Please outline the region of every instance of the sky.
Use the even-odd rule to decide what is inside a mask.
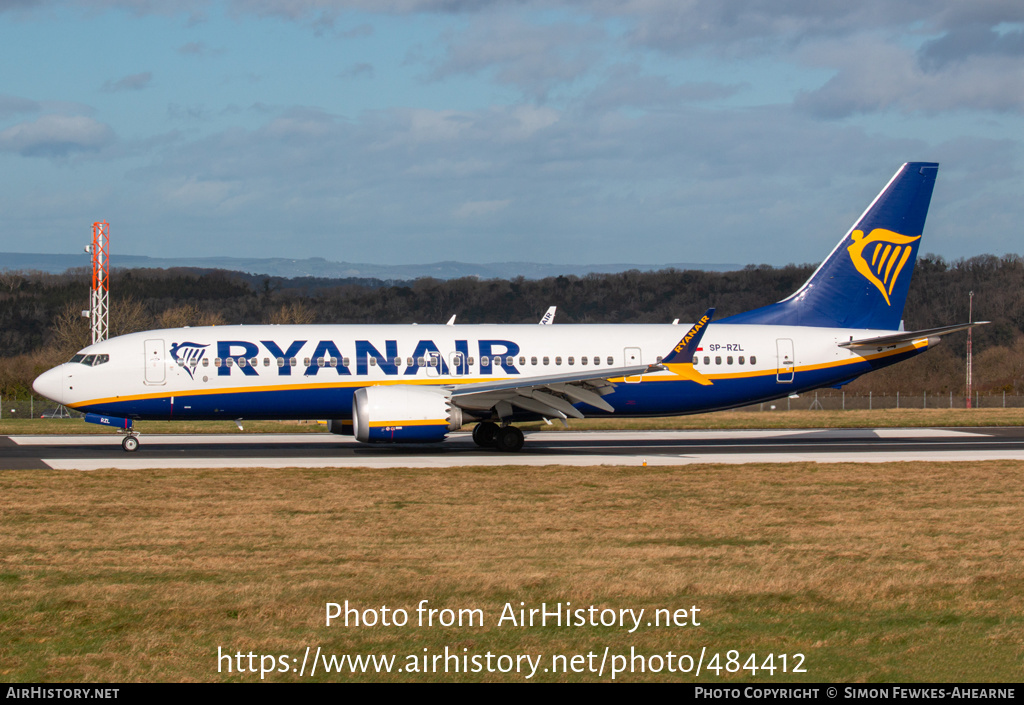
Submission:
[[[407,264],[452,260],[469,262],[814,264],[824,258],[904,161],[939,161],[941,166],[921,249],[950,259],[1024,252],[1024,4],[1018,0],[488,0],[0,0],[0,252],[81,253],[96,219],[110,222],[112,264],[119,253],[165,257],[321,257],[334,261]]]

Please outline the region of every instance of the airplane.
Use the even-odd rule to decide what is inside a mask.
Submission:
[[[366,443],[436,443],[470,422],[478,446],[511,453],[523,448],[524,436],[517,423],[601,416],[644,417],[690,414],[745,406],[825,387],[839,387],[868,372],[920,355],[948,334],[985,322],[903,331],[902,316],[939,164],[913,161],[902,166],[806,282],[784,300],[711,323],[713,308],[681,336],[675,324],[458,325],[242,325],[155,330],[120,336],[85,347],[69,361],[42,374],[32,385],[41,396],[86,413],[86,420],[120,430],[126,452],[139,448],[135,420],[197,419],[328,419],[328,430]]]

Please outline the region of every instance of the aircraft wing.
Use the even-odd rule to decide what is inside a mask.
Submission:
[[[549,418],[584,418],[583,413],[573,406],[574,402],[583,403],[610,413],[616,410],[602,397],[614,391],[616,380],[666,370],[701,384],[712,384],[709,380],[694,369],[692,362],[693,354],[715,310],[711,308],[687,333],[665,359],[663,363],[575,371],[562,374],[514,378],[450,386],[451,402],[462,408],[483,411],[494,409],[500,418],[511,416],[515,407]]]
[[[451,387],[451,401],[461,408],[484,410],[495,408],[501,418],[512,414],[512,406],[553,418],[583,418],[583,414],[573,406],[571,402],[582,402],[611,413],[615,409],[601,397],[614,391],[613,379],[636,376],[666,369],[661,364],[624,367],[576,371],[564,374],[514,378],[455,386]]]
[[[901,331],[888,335],[862,339],[851,339],[847,342],[839,343],[839,347],[853,349],[862,349],[888,347],[926,338],[940,338],[944,335],[989,323],[989,320],[971,323],[954,325],[915,331]]]

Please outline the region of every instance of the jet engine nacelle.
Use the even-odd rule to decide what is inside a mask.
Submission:
[[[353,434],[357,440],[366,443],[417,443],[442,441],[450,431],[459,429],[463,423],[462,410],[451,403],[449,392],[435,388],[425,388],[406,385],[363,387],[355,392],[353,402]]]

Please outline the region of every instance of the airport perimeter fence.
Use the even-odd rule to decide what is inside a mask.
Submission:
[[[853,394],[832,390],[817,390],[792,397],[741,407],[741,411],[757,411],[766,412],[794,410],[820,410],[824,411],[902,409],[962,409],[966,407],[966,397],[961,394],[943,393],[905,394],[901,392],[882,394]],[[33,395],[22,397],[0,397],[0,419],[81,418],[85,414]],[[972,397],[972,408],[1024,408],[1024,396],[1004,393],[975,393]]]
[[[881,394],[870,392],[866,394],[854,394],[832,390],[817,390],[796,396],[743,407],[742,411],[757,411],[820,410],[824,411],[902,409],[966,409],[966,395],[953,393],[908,393],[896,392]],[[971,398],[973,408],[1024,408],[1024,396],[1002,392],[996,393],[985,393],[975,392]]]
[[[84,414],[73,409],[69,409],[50,400],[34,396],[19,397],[0,397],[0,420],[14,419],[65,418],[82,418]]]

